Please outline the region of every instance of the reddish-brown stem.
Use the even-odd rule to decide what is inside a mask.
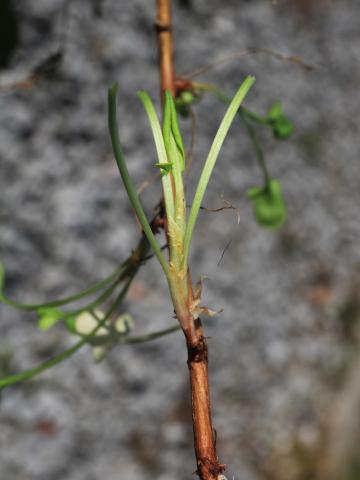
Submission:
[[[188,357],[188,365],[190,377],[192,409],[192,414],[194,437],[194,443],[197,466],[197,474],[201,480],[217,480],[219,475],[225,470],[225,465],[220,464],[217,457],[212,424],[210,400],[210,393],[208,375],[208,349],[206,341],[203,334],[201,325],[199,321],[197,331],[197,340],[195,344],[187,339]]]
[[[157,13],[155,26],[157,34],[159,54],[160,77],[161,87],[161,93],[168,89],[174,97],[176,92],[175,87],[175,75],[173,57],[172,23],[171,20],[171,0],[157,0]]]

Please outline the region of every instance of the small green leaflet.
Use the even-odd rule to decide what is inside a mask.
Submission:
[[[272,128],[274,137],[282,140],[287,138],[293,133],[294,129],[293,125],[288,118],[284,115],[281,104],[280,102],[275,102],[270,108],[267,115],[267,120],[269,124]]]
[[[40,330],[44,331],[49,329],[57,323],[57,322],[64,317],[64,312],[56,308],[48,307],[42,307],[37,310],[38,317],[38,321],[37,325]]]
[[[37,309],[38,319],[37,325],[40,330],[45,331],[52,327],[61,320],[63,320],[68,330],[72,333],[76,333],[75,327],[74,327],[76,316],[72,315],[53,307],[40,307]]]
[[[190,105],[195,102],[198,98],[190,91],[182,91],[180,95],[180,97],[181,101],[185,104]]]
[[[286,205],[282,194],[281,185],[278,180],[273,179],[264,187],[254,187],[248,190],[247,193],[248,198],[253,202],[253,206],[255,217],[259,225],[265,228],[272,229],[278,229],[283,225],[286,219],[287,215]]]
[[[172,170],[172,163],[155,163],[154,166],[158,167],[160,170],[162,175],[164,175],[168,173]]]

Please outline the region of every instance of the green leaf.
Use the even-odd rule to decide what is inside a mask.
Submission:
[[[175,100],[175,104],[176,110],[182,117],[187,118],[190,114],[190,109],[189,107],[193,104],[199,102],[199,101],[201,97],[201,91],[197,92],[189,91],[185,90],[180,93],[180,94]]]
[[[283,117],[278,119],[273,126],[273,133],[275,137],[276,138],[282,140],[288,138],[294,131],[294,126],[285,116]]]
[[[61,319],[64,317],[64,312],[56,308],[50,307],[40,307],[37,311],[38,317],[38,321],[37,325],[40,330],[45,331],[49,329],[57,323]]]
[[[272,179],[266,186],[261,188],[257,187],[252,188],[247,191],[247,196],[253,203],[254,214],[258,224],[265,228],[272,229],[279,229],[284,223],[287,216],[286,205],[282,194],[281,185],[278,180]]]
[[[214,139],[200,177],[193,200],[184,237],[184,263],[187,267],[191,240],[196,222],[204,195],[223,143],[233,121],[242,102],[255,81],[254,77],[248,75],[234,96],[225,114]]]
[[[186,90],[181,92],[180,97],[181,101],[185,104],[190,105],[199,99],[198,98],[198,97],[194,95],[191,91],[186,91]]]
[[[268,119],[272,121],[275,121],[280,118],[283,117],[283,112],[281,103],[278,101],[272,105],[268,111],[267,116]]]
[[[76,317],[75,315],[64,319],[64,323],[69,332],[73,334],[77,334],[78,333],[76,329]]]
[[[144,107],[148,117],[154,140],[159,163],[169,163],[163,137],[163,133],[152,101],[148,94],[144,91],[139,91],[138,95]],[[174,204],[171,178],[167,175],[163,175],[162,181],[164,196],[167,217],[174,216]],[[170,110],[168,114],[170,118]],[[169,129],[170,127],[170,120],[169,121]],[[163,266],[165,272],[165,266]]]
[[[118,85],[114,84],[108,91],[108,123],[111,140],[115,158],[118,165],[119,171],[130,201],[136,213],[138,219],[148,240],[166,275],[168,274],[168,266],[164,256],[147,219],[134,184],[129,174],[123,153],[118,132],[117,117],[117,97]],[[149,118],[155,116],[156,121],[158,122],[156,115],[149,98],[143,91],[139,95],[143,102],[145,107],[149,107],[147,110]],[[160,130],[160,147],[164,150],[162,138]],[[158,159],[162,162],[162,156]],[[151,111],[149,114],[149,108]],[[157,142],[157,138],[154,140]]]
[[[162,174],[166,174],[170,172],[172,169],[172,163],[155,163],[154,166],[158,167],[161,171]]]

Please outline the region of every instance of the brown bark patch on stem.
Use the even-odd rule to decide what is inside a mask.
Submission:
[[[197,474],[201,480],[217,480],[218,476],[225,470],[225,466],[219,463],[216,453],[216,449],[213,432],[211,416],[209,383],[208,378],[208,350],[206,341],[202,333],[198,338],[197,344],[187,342],[188,352],[188,365],[190,377],[194,441],[197,466]]]

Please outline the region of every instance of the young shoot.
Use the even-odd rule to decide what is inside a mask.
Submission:
[[[191,241],[201,205],[213,170],[226,136],[242,102],[255,81],[254,77],[248,76],[238,90],[231,101],[216,134],[199,179],[188,218],[186,218],[186,205],[183,175],[185,168],[185,151],[178,123],[175,102],[170,92],[166,91],[164,97],[163,123],[161,128],[154,106],[148,94],[142,91],[138,94],[147,114],[154,139],[158,160],[155,165],[160,169],[161,173],[166,216],[166,223],[169,252],[169,259],[166,261],[147,219],[133,183],[129,175],[120,143],[117,124],[116,109],[117,84],[110,88],[108,97],[109,105],[109,129],[115,156],[122,179],[135,212],[167,278],[176,314],[184,330],[191,328],[195,317],[191,311],[190,305],[195,303],[198,311],[198,298],[196,303],[189,288],[189,269],[188,265]]]

